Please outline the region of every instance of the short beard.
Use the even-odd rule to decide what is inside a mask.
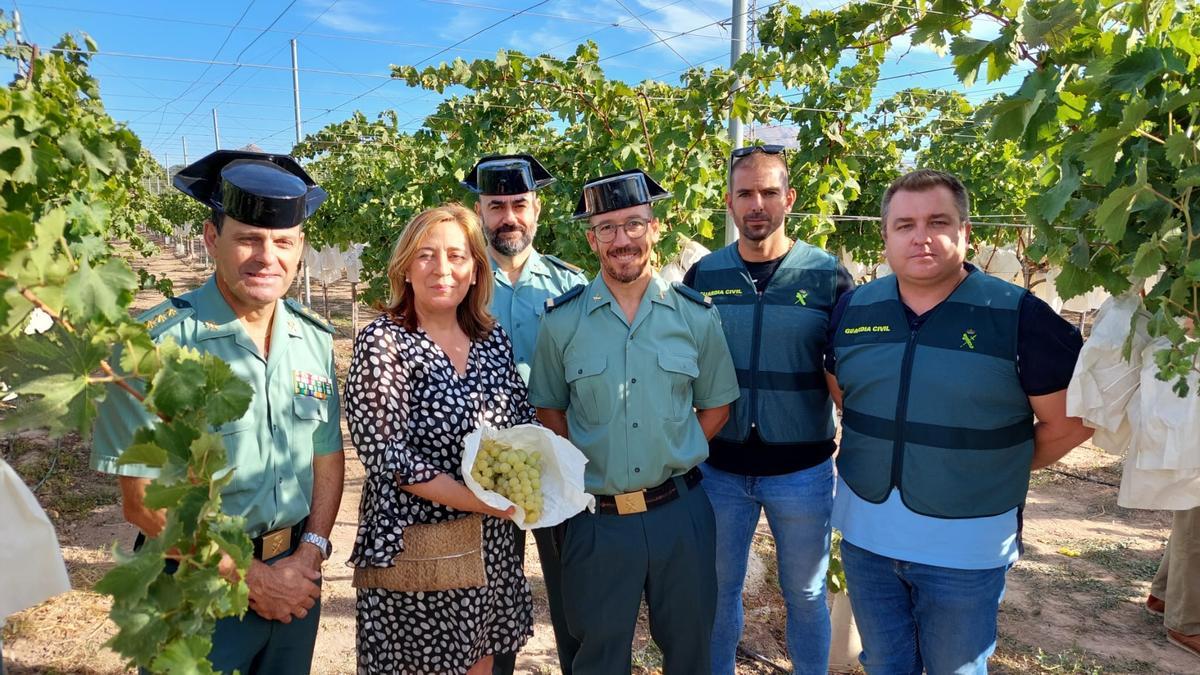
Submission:
[[[642,265],[626,268],[630,271],[621,271],[616,264],[609,262],[606,255],[602,262],[602,266],[611,278],[620,283],[630,283],[641,277],[649,263],[649,259],[644,260]]]
[[[502,238],[501,234],[507,234],[501,227],[488,233],[489,244],[495,251],[504,256],[511,257],[516,255],[527,249],[532,243],[532,237],[522,231],[520,238],[515,240]]]
[[[757,242],[765,240],[775,233],[783,224],[782,221],[777,224],[772,223],[770,227],[766,229],[752,232],[741,226],[738,227],[739,235],[747,240]]]

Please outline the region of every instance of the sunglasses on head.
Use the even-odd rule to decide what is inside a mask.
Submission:
[[[773,144],[756,145],[741,147],[733,150],[730,157],[735,160],[746,157],[756,152],[760,152],[771,155],[786,155],[786,149],[783,145]]]

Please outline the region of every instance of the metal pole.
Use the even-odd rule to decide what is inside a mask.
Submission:
[[[310,265],[302,263],[303,273],[303,279],[304,301],[307,306],[312,306],[311,293],[311,284]]]
[[[170,189],[172,183],[171,178],[170,171],[169,156],[165,154],[163,155],[164,162],[164,173],[166,180],[166,188]],[[160,188],[159,192],[162,193],[162,188]]]
[[[295,124],[295,139],[297,144],[301,143],[302,135],[301,110],[300,101],[297,50],[297,43],[296,39],[290,39],[292,62],[293,90],[294,94]]]
[[[218,112],[216,108],[212,108],[212,118],[214,139],[215,149],[221,149],[221,145],[218,120]]]
[[[186,136],[182,136],[182,142],[183,164],[185,167],[189,164],[188,159],[188,153]]]
[[[746,39],[746,0],[733,0],[732,7],[732,23],[730,64],[731,68],[745,51]],[[731,114],[729,122],[728,132],[731,148],[741,147],[743,142],[743,128],[742,121]],[[737,240],[737,229],[731,216],[727,212],[726,223],[726,234],[725,239],[726,245]],[[740,87],[740,83],[736,83],[734,87]]]
[[[295,120],[295,141],[298,145],[302,139],[302,130],[297,53],[297,41],[293,37],[290,41],[292,60],[292,67],[294,102]],[[311,306],[311,286],[309,266],[303,264],[303,281],[305,304]]]

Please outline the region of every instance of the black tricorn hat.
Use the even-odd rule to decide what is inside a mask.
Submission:
[[[246,224],[272,229],[284,229],[294,227],[313,214],[328,195],[291,156],[247,151],[218,150],[185,167],[174,176],[173,185],[183,193],[224,214]]]
[[[465,187],[472,192],[479,194],[496,195],[509,195],[522,194],[540,189],[555,182],[556,178],[552,175],[533,157],[527,154],[485,156],[479,161],[461,183]]]
[[[589,181],[584,186],[574,214],[571,218],[578,220],[629,207],[647,204],[671,197],[671,193],[666,190],[641,169],[631,169]]]

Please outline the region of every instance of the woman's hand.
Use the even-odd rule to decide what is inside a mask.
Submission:
[[[510,520],[514,518],[516,514],[515,506],[510,506],[504,510],[500,510],[489,506],[480,500],[480,507],[477,511],[485,515],[489,515],[499,519],[506,519]]]
[[[428,481],[422,483],[398,486],[403,490],[415,495],[450,507],[462,511],[476,512],[502,519],[512,519],[516,513],[514,505],[505,510],[495,509],[481,500],[463,483],[456,480],[453,476],[443,473]]]

